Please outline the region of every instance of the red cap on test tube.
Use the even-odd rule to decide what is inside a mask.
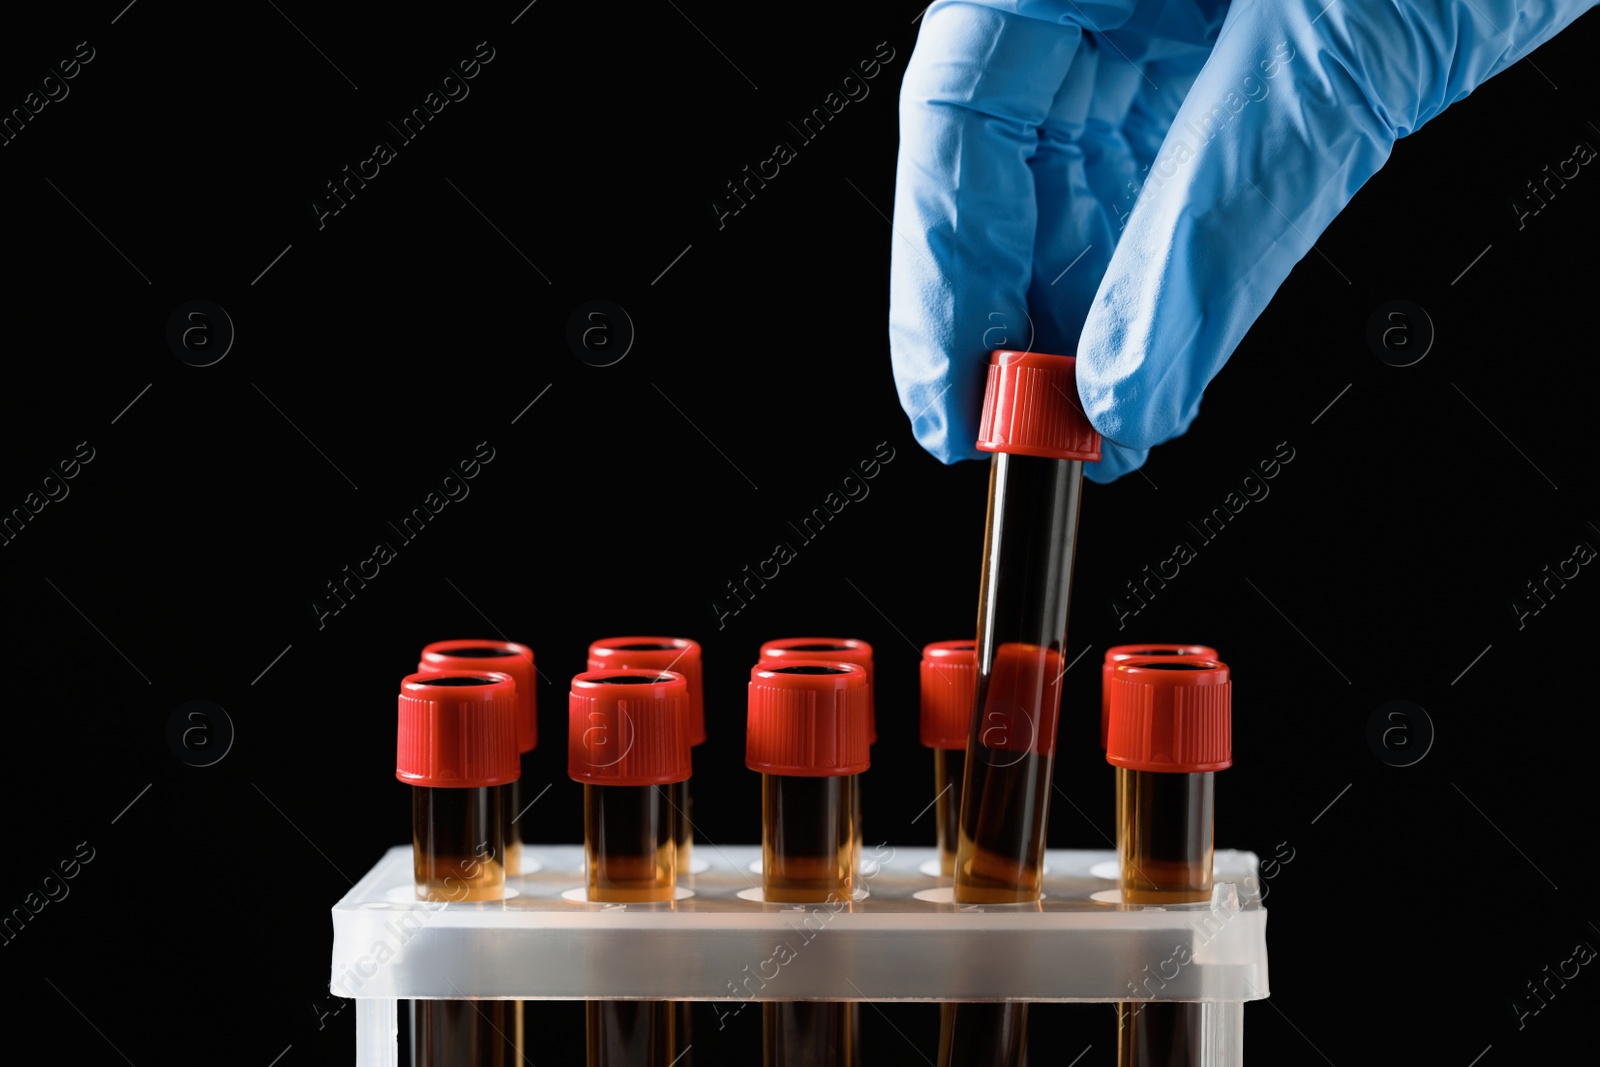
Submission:
[[[518,708],[518,750],[523,753],[533,750],[537,742],[536,671],[533,651],[527,646],[511,641],[459,639],[429,643],[423,648],[417,673],[437,673],[445,671],[498,671],[510,675],[515,681]]]
[[[976,643],[969,639],[931,643],[924,648],[920,668],[921,723],[920,740],[925,747],[948,749],[966,749],[971,728],[976,680]]]
[[[770,662],[784,664],[800,662],[840,662],[853,663],[863,668],[867,674],[868,693],[867,698],[869,743],[876,744],[873,650],[869,643],[860,639],[823,637],[803,637],[768,641],[760,647],[758,658],[763,663]]]
[[[867,715],[869,684],[864,668],[849,662],[813,662],[781,663],[768,661],[752,668],[748,691],[746,767],[761,773],[800,777],[836,777],[863,773],[870,766]]]
[[[981,450],[1067,460],[1098,461],[1101,457],[1101,439],[1082,410],[1075,382],[1075,357],[998,349],[990,355],[977,447]]]
[[[573,677],[569,699],[568,771],[572,779],[594,785],[659,785],[682,781],[691,775],[691,756],[685,724],[688,687],[683,676],[669,671],[618,669],[582,673]]]
[[[1115,646],[1108,649],[1105,655],[1102,673],[1102,711],[1100,739],[1103,750],[1106,746],[1110,715],[1110,697],[1113,672],[1116,663],[1136,658],[1170,656],[1197,656],[1215,660],[1219,658],[1216,650],[1208,646],[1189,644],[1146,643]]]
[[[1223,770],[1231,766],[1231,681],[1228,666],[1213,659],[1169,656],[1127,660],[1115,665],[1111,686],[1111,715],[1106,758],[1112,765],[1134,770],[1173,773],[1197,773]]]
[[[687,689],[688,738],[691,746],[701,745],[707,739],[704,710],[701,647],[699,643],[690,639],[670,637],[632,636],[608,638],[591,643],[588,650],[588,669],[592,672],[616,669],[640,669],[677,672],[685,678]]]
[[[416,673],[403,678],[398,699],[397,779],[409,785],[450,788],[469,788],[502,785],[518,779],[520,770],[517,736],[518,719],[515,682],[508,673],[449,671],[428,674]]]

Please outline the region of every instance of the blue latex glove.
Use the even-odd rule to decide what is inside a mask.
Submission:
[[[1150,447],[1183,433],[1197,414],[1201,394],[1294,266],[1403,137],[1559,32],[1596,0],[1253,0],[1023,0],[964,3],[939,0],[927,10],[902,88],[890,312],[891,354],[900,400],[922,445],[943,462],[986,456],[974,448],[988,351],[1002,347],[1077,354],[1078,401],[1108,445],[1085,475],[1104,483],[1142,465]]]

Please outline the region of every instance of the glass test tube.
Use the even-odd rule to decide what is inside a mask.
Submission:
[[[514,679],[518,708],[518,751],[524,756],[537,745],[536,670],[532,648],[512,641],[458,639],[431,643],[423,648],[417,669],[419,673],[435,673],[446,670],[503,672]],[[519,779],[502,786],[501,807],[505,848],[504,868],[507,877],[519,876],[523,869],[521,831],[518,822],[523,810]],[[525,1046],[525,1006],[523,1000],[508,1001],[511,1018],[506,1032],[511,1042],[506,1055],[511,1063],[521,1063]]]
[[[937,1062],[948,1067],[1025,1067],[1027,1060],[1027,1002],[963,1002],[943,1005],[939,1048]]]
[[[802,637],[768,641],[761,646],[757,658],[762,662],[794,663],[799,662],[847,662],[862,667],[867,674],[867,726],[869,746],[877,743],[875,709],[875,675],[872,646],[866,641],[854,638]],[[850,866],[859,876],[862,864],[864,835],[863,802],[859,776],[854,775],[849,778],[850,783],[853,832]],[[856,1047],[852,1057],[859,1061],[859,1003],[852,1001],[849,1005],[851,1035]]]
[[[702,671],[702,649],[698,642],[686,638],[633,636],[602,639],[591,643],[588,650],[588,671],[593,672],[620,669],[669,670],[684,676],[687,686],[688,735],[691,748],[701,745],[706,739]],[[686,778],[668,788],[671,800],[678,810],[677,864],[679,876],[691,871],[693,830],[691,816],[690,778]]]
[[[1213,659],[1184,656],[1130,658],[1117,663],[1112,673],[1107,759],[1116,769],[1118,830],[1122,898],[1127,904],[1158,905],[1209,901],[1213,876],[1214,772],[1231,767],[1231,681],[1227,666]],[[1142,1001],[1118,1003],[1118,1067],[1197,1067],[1207,1061],[1208,1013],[1215,1014],[1219,1005],[1196,1002]]]
[[[977,680],[969,729],[953,895],[959,904],[1027,903],[1040,900],[1052,767],[1084,462],[1100,459],[1100,439],[1078,405],[1073,357],[999,350],[991,353],[977,448],[993,452],[977,622]],[[1017,1064],[1025,1051],[1026,1006],[1006,1004],[944,1004],[942,1012],[941,1066],[950,1067],[963,1055],[996,1057],[982,1062]]]
[[[944,876],[954,875],[962,788],[975,682],[975,642],[969,639],[931,643],[924,648],[920,669],[921,720],[920,731],[921,744],[934,750],[936,833],[940,872]]]
[[[414,878],[418,900],[449,902],[496,901],[504,896],[503,786],[520,773],[517,745],[518,720],[514,681],[504,673],[449,671],[408,675],[402,682],[398,702],[397,779],[412,785]],[[506,1000],[415,1000],[411,1002],[411,1048],[414,1067],[505,1067],[508,1049],[516,1050]]]
[[[814,662],[843,662],[856,664],[866,671],[868,683],[867,708],[867,724],[869,745],[876,744],[874,667],[872,646],[867,641],[851,638],[804,637],[768,641],[761,646],[758,655],[759,662],[795,663]],[[854,833],[852,863],[859,872],[863,852],[862,809],[859,780],[852,776],[851,780]]]
[[[1146,643],[1114,646],[1106,650],[1102,670],[1102,687],[1100,743],[1103,750],[1106,746],[1109,725],[1111,681],[1115,664],[1121,661],[1148,657],[1181,656],[1201,657],[1214,660],[1218,658],[1218,652],[1209,646],[1190,644]]]
[[[588,648],[588,668],[591,672],[619,669],[670,670],[683,675],[687,685],[687,727],[691,749],[706,741],[702,672],[702,649],[698,642],[686,638],[633,636],[609,638],[593,642]],[[692,844],[694,834],[689,777],[682,781],[661,787],[676,813],[676,861],[678,876],[693,874]],[[692,1067],[692,1001],[675,1001],[676,1067]]]
[[[978,674],[969,737],[954,899],[963,904],[1029,902],[1039,899],[1061,674],[1075,547],[1083,462],[1099,458],[1099,438],[1078,408],[1072,357],[1002,351],[992,353],[978,448],[993,452],[978,619]]]
[[[584,785],[584,823],[587,899],[597,902],[674,902],[676,894],[677,814],[666,787],[690,776],[690,754],[686,728],[687,686],[683,675],[659,670],[611,669],[575,675],[569,697],[568,775]],[[669,1067],[675,1056],[674,1010],[670,1001],[598,1000],[586,1004],[587,1058],[588,1067]]]
[[[436,673],[442,671],[497,671],[510,675],[516,683],[518,710],[518,751],[524,755],[537,747],[536,671],[533,652],[529,647],[511,641],[462,639],[429,643],[423,648],[417,671],[421,673]],[[508,876],[518,875],[521,870],[521,833],[515,821],[521,813],[520,782],[514,781],[506,786],[502,804],[505,822],[505,869]]]
[[[848,662],[768,662],[753,667],[748,692],[746,766],[762,774],[763,894],[767,902],[851,906],[860,875],[856,854],[852,781],[869,767],[868,696],[871,690],[865,668]],[[850,1067],[857,1062],[857,1013],[852,1002],[770,1001],[763,1004],[764,1067]]]

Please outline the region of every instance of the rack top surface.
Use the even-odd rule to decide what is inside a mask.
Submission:
[[[849,903],[776,904],[760,898],[759,847],[695,845],[692,874],[680,874],[679,900],[656,904],[604,904],[585,901],[581,846],[524,845],[524,873],[508,879],[508,899],[483,903],[428,903],[415,900],[410,847],[395,847],[335,907],[331,991],[352,997],[485,997],[543,999],[670,997],[674,999],[1069,1000],[1252,1000],[1267,996],[1265,923],[1254,853],[1219,849],[1214,862],[1216,889],[1210,902],[1159,907],[1119,903],[1111,850],[1047,852],[1043,900],[1035,904],[960,906],[950,901],[950,879],[927,873],[937,856],[934,849],[868,845],[863,851],[862,892]]]

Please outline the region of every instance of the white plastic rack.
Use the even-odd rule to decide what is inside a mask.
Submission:
[[[737,1003],[762,1000],[973,1001],[1206,1001],[1206,1067],[1242,1067],[1242,1003],[1267,997],[1266,912],[1260,901],[1255,854],[1218,850],[1210,902],[1159,907],[1122,904],[1115,880],[1097,876],[1116,870],[1111,851],[1048,851],[1042,901],[1034,905],[958,906],[951,901],[950,879],[930,875],[937,854],[930,848],[867,847],[863,857],[864,893],[850,904],[774,904],[760,899],[759,847],[695,845],[695,873],[680,876],[677,901],[659,904],[598,904],[585,901],[582,847],[524,845],[524,873],[508,880],[508,899],[485,903],[424,903],[414,899],[411,847],[395,847],[333,907],[332,993],[357,999],[357,1067],[394,1067],[398,1062],[399,1001],[418,998],[561,999],[653,998]]]

